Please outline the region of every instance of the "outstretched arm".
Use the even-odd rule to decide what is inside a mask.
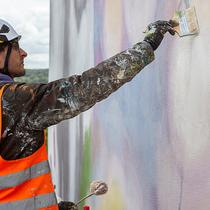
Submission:
[[[6,90],[3,97],[3,108],[5,115],[7,115],[14,118],[14,122],[18,120],[19,126],[30,129],[39,130],[58,123],[63,120],[71,118],[90,108],[96,103],[106,98],[124,84],[133,78],[147,65],[154,60],[154,46],[157,48],[153,43],[160,44],[164,34],[172,28],[169,23],[165,21],[164,23],[154,25],[153,32],[146,36],[144,41],[136,44],[131,48],[124,51],[104,61],[93,68],[86,71],[81,75],[75,75],[68,78],[62,79],[46,84],[39,84],[35,85],[31,84],[12,84]],[[14,113],[14,110],[22,110],[18,113]]]

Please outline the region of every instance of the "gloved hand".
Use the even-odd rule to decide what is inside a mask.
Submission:
[[[58,207],[59,205],[59,210],[78,210],[78,209],[73,202],[72,202],[63,201],[59,202]]]
[[[155,51],[159,46],[164,37],[164,34],[168,32],[172,35],[175,35],[175,30],[172,28],[178,25],[177,24],[176,22],[172,20],[168,21],[164,21],[160,20],[150,24],[147,26],[146,35],[144,39],[144,41],[148,42]]]

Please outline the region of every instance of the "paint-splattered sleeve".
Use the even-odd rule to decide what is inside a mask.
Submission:
[[[28,84],[15,84],[8,88],[4,96],[5,101],[4,105],[6,109],[10,109],[10,105],[14,108],[13,111],[18,109],[13,106],[18,106],[20,111],[19,113],[12,113],[17,118],[21,113],[20,124],[26,128],[38,130],[45,128],[58,123],[63,120],[71,118],[92,107],[96,103],[106,98],[124,84],[129,81],[148,64],[154,60],[154,53],[150,45],[145,42],[141,42],[133,46],[133,47],[106,60],[94,67],[86,71],[81,75],[75,75],[68,78],[62,79],[45,84],[32,85]],[[12,105],[11,103],[16,103]]]

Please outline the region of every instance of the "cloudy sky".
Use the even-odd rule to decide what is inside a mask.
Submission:
[[[25,61],[25,68],[49,68],[49,18],[50,10],[49,12],[50,4],[50,0],[6,0],[1,2],[0,11],[0,18],[5,20],[9,22],[22,37],[20,44],[23,49],[27,51],[28,55]]]

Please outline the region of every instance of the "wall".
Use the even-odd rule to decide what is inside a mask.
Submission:
[[[63,0],[58,2],[51,0],[51,31],[50,70],[51,80],[76,73],[78,74],[101,61],[143,39],[145,26],[154,20],[171,18],[175,10],[192,4],[196,6],[200,27],[200,32],[199,36],[180,38],[167,35],[161,46],[156,52],[156,60],[148,66],[128,84],[123,87],[104,101],[99,103],[92,109],[76,118],[51,129],[50,136],[50,156],[58,194],[66,199],[75,200],[86,191],[88,181],[95,179],[101,179],[106,181],[110,189],[106,196],[89,199],[93,209],[101,210],[110,209],[120,210],[124,209],[129,210],[138,209],[151,210],[155,209],[168,210],[182,209],[187,210],[210,210],[210,197],[210,158],[209,154],[210,146],[210,110],[209,105],[210,97],[209,75],[210,57],[210,31],[209,16],[210,3],[203,0],[199,1],[133,0],[100,0],[90,1],[82,0],[68,1]]]
[[[93,55],[93,15],[93,10],[92,1],[77,0],[73,1],[59,0],[61,1],[50,1],[50,8],[51,14],[50,21],[50,64],[49,77],[50,81],[56,80],[60,78],[75,74],[79,74],[85,69],[89,68],[94,64]],[[83,144],[83,131],[89,121],[88,111],[84,120],[82,115],[70,120],[62,123],[49,129],[49,156],[54,174],[54,180],[56,187],[57,194],[64,199],[70,200],[68,199],[74,200],[80,196],[80,176],[82,176],[80,172],[82,161],[82,153],[80,152]]]

